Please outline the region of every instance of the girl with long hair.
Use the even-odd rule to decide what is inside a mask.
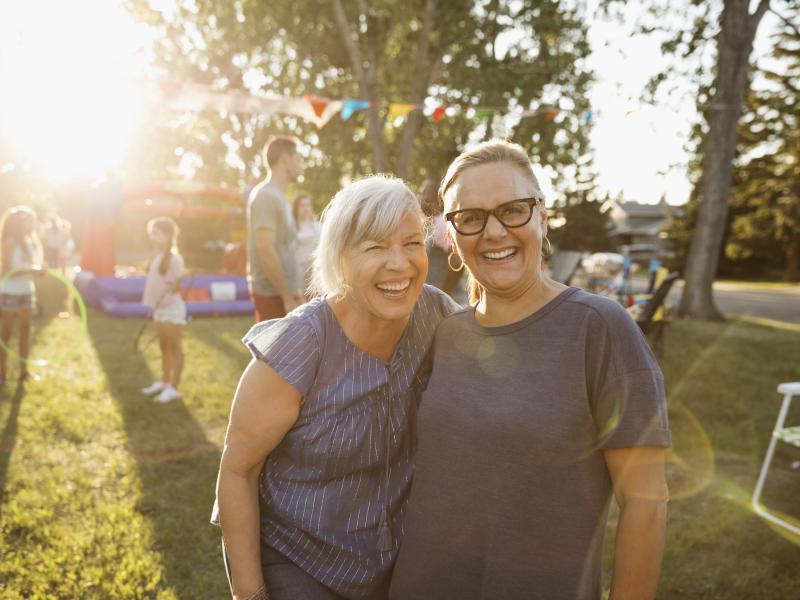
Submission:
[[[142,394],[154,396],[155,402],[166,403],[180,398],[179,386],[184,360],[182,348],[182,332],[186,322],[186,306],[179,292],[181,279],[184,269],[184,261],[177,249],[178,227],[172,219],[165,217],[160,217],[148,221],[147,230],[156,251],[149,264],[142,302],[151,308],[162,355],[162,378],[142,389]]]
[[[2,285],[0,291],[0,308],[2,312],[2,324],[0,328],[2,343],[0,350],[0,385],[6,381],[7,349],[15,324],[19,323],[19,356],[21,360],[20,379],[24,380],[30,377],[26,361],[29,351],[30,327],[31,317],[35,303],[35,287],[31,276],[46,272],[41,266],[42,258],[42,248],[36,233],[37,221],[36,214],[29,207],[21,205],[8,209],[3,216],[0,227],[0,260],[2,275]]]

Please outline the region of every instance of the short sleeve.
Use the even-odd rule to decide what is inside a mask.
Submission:
[[[253,229],[266,228],[277,232],[280,228],[282,223],[282,217],[280,209],[280,199],[262,187],[257,193],[251,204],[249,217],[250,225]]]
[[[614,307],[604,314],[602,341],[589,351],[603,355],[597,362],[596,376],[599,380],[589,387],[594,389],[593,412],[600,447],[608,449],[649,446],[666,447],[671,446],[671,436],[669,430],[663,377],[659,366],[638,326],[621,307]]]
[[[281,377],[294,387],[305,398],[314,382],[319,365],[320,353],[318,337],[312,323],[301,315],[299,316],[289,316],[256,324],[245,336],[242,341],[252,353],[253,357],[266,363]]]

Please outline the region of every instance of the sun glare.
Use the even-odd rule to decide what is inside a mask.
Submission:
[[[54,180],[85,176],[97,176],[120,161],[140,121],[144,99],[140,91],[146,63],[143,52],[148,40],[148,31],[134,22],[117,0],[79,0],[73,3],[55,0],[0,3],[0,77],[3,82],[3,91],[0,97],[0,134],[3,138],[4,160],[30,164]]]

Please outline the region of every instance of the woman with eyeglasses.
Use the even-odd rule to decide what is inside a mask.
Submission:
[[[552,281],[542,271],[543,246],[547,247],[547,216],[541,191],[526,153],[517,145],[493,140],[461,154],[450,166],[440,188],[453,247],[470,274],[472,306],[443,319],[436,333],[433,372],[418,413],[418,451],[404,540],[394,572],[390,596],[394,600],[546,599],[581,600],[602,598],[602,548],[611,495],[620,507],[610,599],[654,597],[665,535],[667,495],[663,456],[670,443],[662,374],[639,329],[623,308],[610,300]]]

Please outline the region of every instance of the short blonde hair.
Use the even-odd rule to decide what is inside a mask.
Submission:
[[[424,232],[425,220],[419,201],[414,193],[399,179],[385,175],[374,175],[351,183],[337,193],[322,213],[322,222],[320,239],[313,257],[312,276],[309,291],[316,296],[343,297],[349,288],[344,276],[343,262],[345,253],[354,246],[367,240],[383,240],[395,229],[406,215],[412,214],[420,218],[420,225]]]
[[[446,212],[448,208],[445,202],[445,194],[463,172],[470,168],[486,164],[499,163],[506,163],[518,168],[529,179],[538,195],[544,200],[544,196],[537,178],[534,173],[531,162],[525,151],[520,145],[504,140],[494,139],[482,143],[471,149],[463,152],[451,162],[439,188],[439,199]],[[482,287],[467,268],[468,280],[469,303],[474,304],[478,302],[483,291]]]

